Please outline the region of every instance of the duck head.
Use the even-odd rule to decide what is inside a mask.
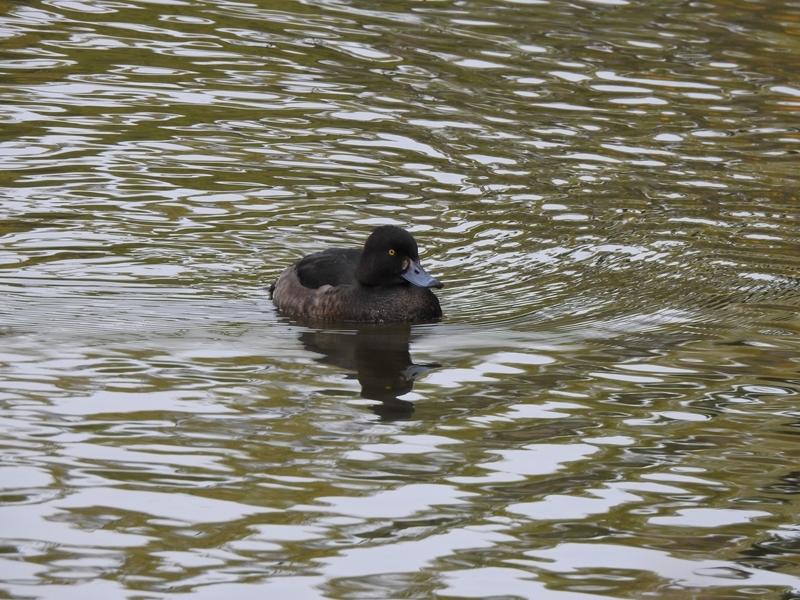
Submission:
[[[420,263],[417,244],[410,233],[394,225],[383,225],[374,229],[364,246],[356,272],[356,278],[361,284],[369,286],[385,286],[403,284],[407,282],[419,287],[428,288],[442,288],[443,284],[426,273]]]

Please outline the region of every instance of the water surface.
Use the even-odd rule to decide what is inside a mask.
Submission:
[[[437,598],[767,598],[800,598],[800,422],[799,265],[800,6],[779,2],[488,1],[71,1],[4,2],[0,15],[0,406],[0,595],[10,598]],[[265,290],[283,268],[304,254],[332,245],[357,246],[383,222],[413,231],[427,271],[442,281],[443,322],[410,327],[324,326],[276,315]]]

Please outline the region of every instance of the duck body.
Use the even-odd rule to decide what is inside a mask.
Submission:
[[[396,226],[386,225],[375,228],[362,249],[330,249],[306,256],[287,268],[270,288],[270,293],[276,308],[285,314],[317,320],[344,322],[418,322],[439,320],[442,315],[439,300],[429,288],[442,288],[442,284],[428,275],[419,263],[418,248],[411,234]]]

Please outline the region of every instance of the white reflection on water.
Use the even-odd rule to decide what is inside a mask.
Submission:
[[[597,452],[597,447],[586,444],[556,445],[546,444],[537,444],[524,447],[519,450],[493,450],[488,453],[500,455],[502,460],[484,463],[478,466],[488,470],[523,476],[533,475],[552,474],[559,470],[563,464],[581,460]]]
[[[505,567],[481,567],[473,569],[449,571],[441,575],[446,585],[441,594],[467,598],[485,598],[503,595],[541,600],[597,600],[598,596],[594,594],[586,594],[578,592],[552,590],[547,587],[545,583],[536,581],[536,577],[527,570]]]
[[[677,510],[677,515],[673,516],[653,517],[648,520],[654,525],[661,525],[677,527],[722,527],[735,524],[746,523],[753,519],[761,517],[768,517],[770,513],[764,511],[744,510],[725,510],[715,509],[694,508]]]
[[[327,566],[324,570],[331,578],[346,577],[362,577],[390,573],[415,573],[429,568],[444,555],[451,556],[457,555],[460,550],[489,548],[514,539],[497,531],[501,527],[488,525],[454,529],[444,534],[428,536],[422,539],[410,541],[398,540],[391,544],[368,548],[355,548],[344,550],[335,557],[319,560]]]
[[[676,487],[650,483],[622,483],[610,485],[602,489],[591,489],[585,490],[589,497],[580,497],[560,495],[546,496],[542,502],[522,503],[509,505],[507,509],[510,513],[524,515],[534,519],[557,520],[567,520],[571,521],[586,518],[590,516],[608,514],[611,510],[624,504],[644,501],[643,497],[631,492],[638,491],[656,494],[675,495],[685,493],[685,490]]]
[[[682,586],[704,588],[719,586],[745,585],[750,588],[761,586],[785,586],[796,589],[800,581],[794,577],[741,566],[733,566],[726,561],[697,559],[691,560],[675,558],[666,552],[611,544],[587,544],[565,543],[551,549],[530,551],[523,553],[537,560],[526,563],[541,570],[565,573],[593,569],[611,569],[629,571],[653,572],[667,582]]]
[[[460,491],[452,486],[428,484],[411,484],[395,489],[382,491],[370,496],[352,497],[347,496],[335,497],[322,497],[315,499],[325,505],[298,505],[291,508],[294,510],[309,513],[330,513],[366,519],[372,518],[381,519],[397,519],[411,516],[439,505],[454,505],[467,503],[464,499],[476,494]]]
[[[3,518],[2,535],[5,540],[18,540],[18,544],[24,545],[32,541],[35,545],[48,544],[74,548],[103,549],[120,549],[135,546],[144,546],[152,541],[152,537],[128,532],[124,533],[100,528],[88,530],[75,526],[68,521],[59,521],[56,517],[68,514],[47,503],[40,504],[3,507]],[[84,495],[85,506],[96,506],[95,498],[87,499]]]

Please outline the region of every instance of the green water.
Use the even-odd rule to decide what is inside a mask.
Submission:
[[[0,2],[0,597],[17,599],[310,598],[693,599],[800,598],[800,277],[800,167],[800,5],[779,2],[485,1],[90,1]],[[426,271],[442,281],[443,322],[411,327],[318,327],[276,314],[265,289],[296,258],[328,246],[360,246],[375,224],[396,223],[414,232]]]

